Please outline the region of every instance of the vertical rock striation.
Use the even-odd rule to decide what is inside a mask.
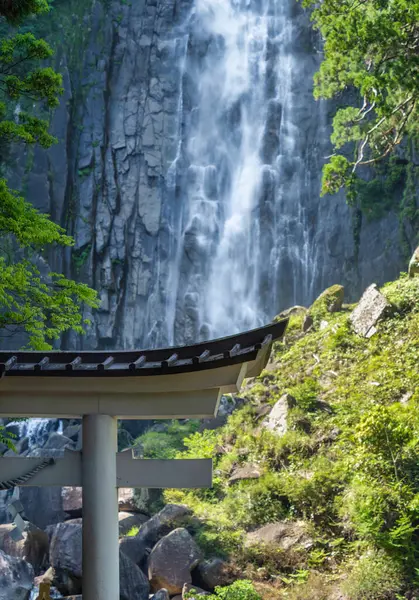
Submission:
[[[69,9],[58,3],[54,10],[63,30],[45,34],[57,45],[57,67],[64,75],[65,91],[60,107],[53,116],[52,129],[60,142],[47,152],[37,149],[32,156],[18,154],[11,183],[26,190],[27,197],[70,231],[77,240],[74,249],[51,253],[48,260],[52,268],[92,285],[100,292],[101,305],[86,336],[67,336],[62,346],[79,349],[154,346],[198,340],[258,325],[292,304],[308,304],[320,290],[339,280],[354,298],[367,283],[391,278],[402,266],[395,214],[362,227],[358,248],[354,243],[351,224],[352,214],[342,197],[319,199],[320,171],[329,149],[330,105],[312,100],[312,77],[320,62],[320,42],[311,29],[308,17],[294,0],[135,0],[71,0]]]

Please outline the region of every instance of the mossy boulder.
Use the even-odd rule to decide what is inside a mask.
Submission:
[[[342,309],[344,298],[344,287],[340,285],[335,284],[324,291],[315,301],[310,308],[308,314],[315,326],[319,325],[322,320],[326,317],[328,313],[333,313],[341,311]]]

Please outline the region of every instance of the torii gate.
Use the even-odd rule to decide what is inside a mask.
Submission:
[[[222,393],[238,392],[244,379],[257,376],[267,364],[273,342],[283,337],[287,324],[286,320],[240,334],[191,346],[156,350],[103,352],[0,352],[0,417],[29,417],[82,418],[83,443],[81,452],[67,452],[50,467],[39,469],[45,458],[0,458],[0,481],[17,480],[16,485],[83,486],[83,600],[119,600],[118,487],[173,487],[187,488],[212,486],[212,460],[136,460],[130,452],[117,453],[117,419],[165,419],[210,418],[216,416]],[[27,482],[18,479],[35,468],[38,472]]]

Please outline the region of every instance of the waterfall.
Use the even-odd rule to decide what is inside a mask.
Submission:
[[[313,292],[316,258],[310,230],[313,166],[318,177],[318,147],[307,147],[307,118],[320,120],[320,116],[312,113],[312,72],[315,66],[309,32],[301,33],[301,25],[296,18],[293,0],[195,0],[190,24],[191,36],[184,86],[189,99],[182,142],[183,164],[188,165],[180,195],[184,203],[182,229],[180,239],[179,286],[176,290],[177,314],[175,322],[175,340],[193,340],[225,335],[258,326],[270,320],[279,309],[290,304],[309,300]]]

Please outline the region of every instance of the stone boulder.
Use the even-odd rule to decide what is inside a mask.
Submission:
[[[137,512],[141,512],[137,506],[135,500],[135,490],[131,488],[120,488],[118,491],[118,503],[119,511],[136,513]]]
[[[229,483],[232,484],[239,481],[243,480],[254,479],[259,479],[262,473],[258,465],[251,464],[247,464],[247,465],[235,467],[232,472],[231,476],[229,478]]]
[[[311,548],[313,542],[308,532],[306,523],[302,521],[279,522],[266,525],[254,531],[247,534],[246,541],[246,545],[274,545],[285,551],[293,550],[302,547],[305,549]]]
[[[50,561],[53,571],[52,578],[54,586],[64,595],[73,595],[80,594],[82,590],[82,524],[79,520],[58,524],[53,532],[50,549]],[[124,552],[120,551],[120,600],[148,600],[149,590],[148,580],[141,570]]]
[[[185,583],[192,583],[191,571],[198,565],[202,557],[201,553],[195,542],[186,529],[182,528],[178,528],[160,540],[153,549],[150,555],[148,569],[150,582],[153,590],[158,590],[165,587],[170,595],[180,594]]]
[[[344,298],[344,287],[336,284],[328,288],[323,292],[320,295],[311,306],[308,313],[313,319],[316,324],[320,322],[323,317],[330,313],[338,312],[342,310]]]
[[[49,437],[42,450],[54,449],[55,450],[63,450],[68,447],[73,448],[74,444],[72,440],[61,434],[54,432]]]
[[[148,554],[148,550],[146,542],[138,536],[129,536],[125,537],[122,537],[119,542],[120,550],[127,556],[137,565],[141,567],[146,559]]]
[[[415,275],[419,275],[419,246],[418,246],[413,254],[411,259],[409,263],[409,266],[408,271],[409,277],[413,278]]]
[[[50,562],[51,566],[54,570],[54,577],[53,582],[55,586],[63,595],[69,595],[81,593],[82,563],[82,526],[80,522],[67,521],[56,526],[52,535],[50,546]]]
[[[191,511],[187,506],[183,505],[168,504],[159,512],[143,524],[139,533],[138,537],[144,541],[150,548],[162,537],[168,534],[173,529],[181,524],[185,519],[187,517],[191,515]]]
[[[304,319],[303,322],[302,329],[304,333],[306,333],[310,331],[314,324],[314,320],[312,316],[309,314],[307,314]]]
[[[0,549],[0,600],[27,600],[33,585],[34,574],[32,566],[23,559],[9,556]]]
[[[13,539],[11,533],[15,526],[10,525],[0,525],[0,549],[4,551],[7,555],[22,559],[31,564],[34,569],[35,573],[39,573],[41,568],[45,565],[49,551],[49,541],[47,533],[32,524],[27,524],[27,530],[22,533],[23,538],[17,541]]]
[[[151,599],[149,600],[170,600],[170,596],[167,590],[163,588],[159,590],[151,597]]]
[[[376,327],[377,323],[388,315],[392,307],[391,303],[380,293],[376,284],[371,284],[366,290],[357,306],[351,314],[350,319],[353,329],[357,334],[368,338],[375,334],[377,330]]]
[[[63,508],[64,512],[72,518],[82,517],[82,487],[63,487],[61,491]],[[135,503],[134,489],[124,488],[119,490],[118,503],[119,511],[126,513],[141,513]],[[142,514],[137,520],[141,520],[142,523],[148,520],[148,515]]]
[[[19,497],[24,507],[24,515],[26,519],[41,529],[45,529],[48,525],[52,525],[63,521],[65,517],[62,500],[61,492],[61,488],[57,487],[20,487]]]
[[[126,535],[129,531],[135,527],[139,528],[148,520],[147,516],[140,513],[119,512],[118,516],[119,524],[119,531],[120,535]]]
[[[278,322],[284,319],[289,318],[292,316],[299,315],[304,315],[308,312],[308,308],[298,305],[296,305],[284,310],[277,315],[273,320],[274,322]]]
[[[279,435],[285,434],[287,430],[287,418],[289,409],[296,405],[296,400],[291,394],[286,393],[276,402],[269,414],[262,422],[262,427]]]
[[[130,558],[120,551],[119,555],[120,565],[120,600],[148,600],[150,588],[148,579],[138,566],[131,561]]]
[[[64,512],[72,518],[82,517],[82,487],[63,487],[61,490],[62,499],[62,503]]]
[[[202,562],[199,564],[194,573],[194,579],[201,587],[213,591],[218,586],[225,586],[232,583],[232,578],[227,565],[224,561],[219,558],[213,558]]]
[[[182,590],[182,598],[183,600],[187,600],[187,597],[191,599],[200,597],[210,595],[210,593],[199,587],[192,584],[186,583],[185,583]]]

